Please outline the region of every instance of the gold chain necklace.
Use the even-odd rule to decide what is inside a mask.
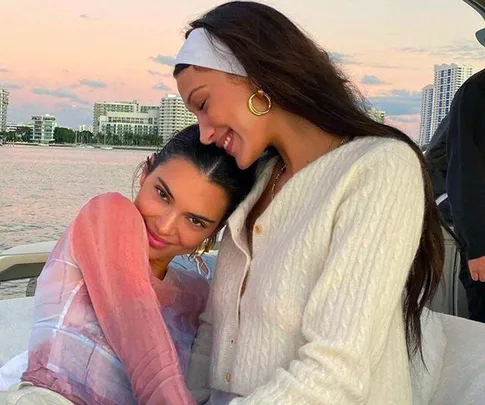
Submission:
[[[287,166],[288,165],[284,164],[279,171],[274,180],[271,189],[271,200],[272,202],[275,197],[275,191],[278,181],[282,174],[286,171]],[[350,140],[346,137],[345,136],[339,143],[337,147],[338,148],[348,142]],[[332,145],[332,142],[325,153],[325,154],[329,152]]]

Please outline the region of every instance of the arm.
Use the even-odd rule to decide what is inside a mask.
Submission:
[[[175,350],[160,311],[159,303],[150,283],[150,267],[148,257],[148,244],[143,220],[135,206],[127,199],[119,194],[111,193],[92,198],[82,209],[72,225],[71,236],[71,250],[73,258],[81,269],[98,321],[109,343],[122,362],[131,380],[133,390],[139,404],[148,405],[163,404],[192,404],[193,400],[185,387],[183,376],[180,370]]]
[[[371,375],[386,346],[391,323],[395,321],[396,311],[402,311],[402,294],[421,236],[424,209],[424,191],[421,169],[416,155],[406,145],[401,147],[381,148],[368,153],[366,166],[357,169],[335,214],[332,239],[322,272],[307,302],[302,321],[302,332],[305,342],[298,352],[298,357],[285,369],[279,369],[269,383],[256,389],[250,396],[231,401],[231,405],[249,404],[354,405],[366,403],[371,385]],[[404,337],[397,344],[404,344]]]
[[[484,213],[485,201],[485,152],[484,148],[485,124],[484,112],[485,108],[485,91],[473,82],[464,85],[455,98],[451,107],[447,149],[448,161],[447,184],[449,199],[451,204],[454,223],[458,233],[464,239],[469,260],[485,256],[485,217]]]

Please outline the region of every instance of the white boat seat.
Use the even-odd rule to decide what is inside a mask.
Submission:
[[[478,405],[485,404],[485,324],[479,323],[465,319],[448,315],[440,314],[444,331],[447,341],[438,387],[433,400],[430,405]]]

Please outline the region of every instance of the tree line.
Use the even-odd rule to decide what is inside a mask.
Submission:
[[[158,146],[162,143],[159,136],[155,134],[150,134],[136,135],[131,132],[127,132],[122,135],[108,133],[95,135],[89,131],[75,131],[69,128],[61,127],[54,128],[54,143],[59,144],[102,144],[120,146]],[[16,131],[8,132],[0,132],[0,140],[8,142],[32,142],[32,128],[26,127],[17,127]]]

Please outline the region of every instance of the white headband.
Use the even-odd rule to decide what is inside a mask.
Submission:
[[[216,38],[208,33],[206,29],[202,28],[197,28],[190,33],[176,57],[175,64],[188,64],[216,70],[241,76],[247,76],[245,69],[230,49],[226,45]]]

